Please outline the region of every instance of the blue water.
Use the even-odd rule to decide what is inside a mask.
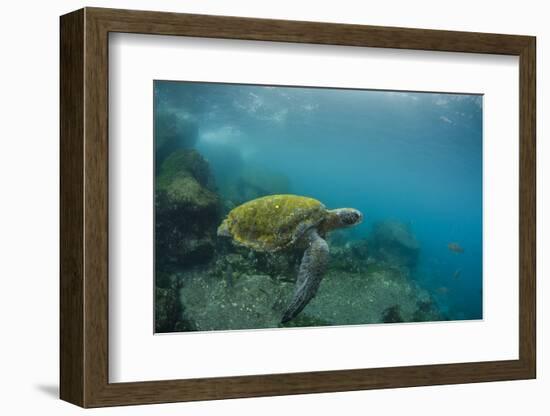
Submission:
[[[432,294],[441,309],[451,319],[482,319],[482,97],[477,95],[262,86],[156,81],[155,96],[157,108],[172,109],[198,126],[198,138],[193,145],[210,163],[218,184],[226,183],[249,166],[286,176],[292,193],[314,197],[330,208],[353,207],[363,211],[366,220],[347,234],[350,239],[366,238],[374,222],[390,219],[409,224],[421,247],[419,264],[411,277]],[[450,242],[456,242],[465,250],[457,254],[447,248]]]

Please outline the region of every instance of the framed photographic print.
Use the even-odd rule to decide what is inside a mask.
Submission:
[[[153,403],[535,378],[535,37],[90,8],[61,16],[61,398],[84,407]]]

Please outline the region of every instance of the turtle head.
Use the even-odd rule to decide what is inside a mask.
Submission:
[[[353,226],[360,224],[363,220],[363,214],[359,210],[352,208],[340,208],[329,211],[331,215],[330,214],[329,229],[341,228],[345,228]]]

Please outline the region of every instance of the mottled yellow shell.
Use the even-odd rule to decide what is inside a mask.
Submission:
[[[294,244],[306,231],[320,223],[328,215],[325,206],[320,202],[312,198],[293,195],[271,195],[247,202],[233,209],[219,227],[225,235],[229,234],[235,242],[258,251],[276,251]]]

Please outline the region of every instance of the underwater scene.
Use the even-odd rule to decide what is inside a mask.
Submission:
[[[171,81],[154,81],[155,333],[446,321],[482,319],[482,95],[475,94],[438,93]]]

